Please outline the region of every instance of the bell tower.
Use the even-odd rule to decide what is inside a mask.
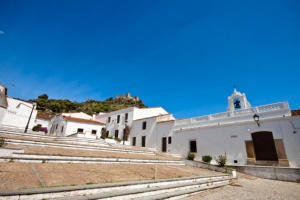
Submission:
[[[229,112],[238,110],[247,109],[251,107],[250,103],[247,101],[245,93],[243,93],[243,94],[237,91],[235,87],[234,90],[231,96],[228,97],[228,102],[227,111]]]

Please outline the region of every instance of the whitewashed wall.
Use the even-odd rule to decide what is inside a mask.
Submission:
[[[77,137],[94,138],[98,137],[99,139],[101,135],[101,131],[102,127],[105,127],[105,125],[90,123],[87,122],[73,121],[65,119],[62,115],[58,116],[54,117],[51,121],[48,128],[50,134],[51,129],[52,131],[53,129],[52,134],[53,133],[57,136],[68,136],[77,133],[78,128],[80,128],[84,129],[83,134],[78,134]],[[96,130],[97,131],[96,135],[92,134],[92,130]]]
[[[130,143],[132,146],[132,138],[135,137],[136,137],[136,146],[142,146],[142,136],[146,136],[146,138],[145,147],[154,148],[156,148],[156,141],[155,143],[156,137],[155,139],[156,134],[155,130],[156,126],[157,117],[151,117],[153,118],[148,118],[144,119],[136,120],[132,123],[132,126],[130,132]],[[143,125],[143,122],[146,122],[146,129],[144,130],[142,129]]]
[[[24,130],[26,126],[33,106],[33,104],[7,97],[8,107],[4,116],[2,123],[3,126],[9,126],[19,128]],[[37,111],[38,110],[34,109],[32,115],[29,125],[28,129],[32,130],[32,128],[35,124],[36,114],[37,116]]]
[[[174,134],[173,130],[175,121],[168,121],[164,122],[159,122],[157,123],[155,133],[156,131],[156,149],[160,151],[162,151],[162,138],[165,137],[167,138],[167,153],[172,153],[173,146],[174,140],[173,142],[174,138],[173,136]],[[168,137],[171,137],[172,139],[172,141],[170,145],[168,142]]]
[[[66,136],[73,134],[77,132],[78,128],[80,128],[84,129],[83,134],[78,134],[77,137],[90,138],[100,138],[101,134],[101,131],[102,127],[106,127],[104,125],[100,125],[89,123],[80,122],[74,121],[68,121],[66,130],[65,135]],[[96,135],[91,134],[93,129],[97,131]]]
[[[196,159],[201,159],[203,155],[211,155],[213,158],[226,153],[228,159],[227,164],[234,164],[234,160],[238,160],[238,164],[246,164],[247,160],[245,140],[252,140],[251,134],[260,131],[272,131],[274,139],[283,139],[286,154],[291,166],[300,166],[300,132],[294,128],[296,127],[300,127],[300,118],[286,117],[261,121],[260,122],[260,128],[255,122],[239,123],[227,125],[220,125],[191,129],[178,130],[174,132],[174,140],[171,153],[181,154],[185,158],[190,150],[189,141],[192,140],[197,140],[197,150]],[[295,130],[298,133],[294,133]],[[215,163],[213,159],[212,163]]]
[[[119,130],[119,134],[118,136],[121,140],[123,136],[123,131],[125,127],[125,114],[128,113],[128,116],[127,125],[131,127],[133,123],[134,120],[139,120],[137,119],[145,118],[162,115],[167,114],[168,114],[164,109],[160,107],[152,108],[142,108],[142,109],[135,107],[130,107],[132,108],[128,108],[121,110],[112,112],[104,114],[97,115],[94,120],[104,123],[106,123],[106,128],[108,132],[109,130],[109,136],[114,137],[116,129],[117,130]],[[117,123],[117,116],[120,115],[120,121],[121,122]],[[108,122],[108,118],[110,117],[111,119],[109,124]]]
[[[42,127],[47,127],[48,128],[50,121],[51,120],[40,118],[36,118],[35,122],[36,126],[37,124],[41,124]],[[49,132],[49,129],[48,130]]]

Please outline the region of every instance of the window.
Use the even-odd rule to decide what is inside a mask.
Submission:
[[[108,117],[108,123],[110,123],[111,119],[111,117]]]
[[[56,124],[56,128],[55,129],[59,128],[58,127],[58,124]]]
[[[142,129],[143,130],[147,129],[146,128],[147,122],[145,122],[147,121],[143,122]]]
[[[115,130],[115,138],[118,138],[119,130]]]
[[[62,126],[61,129],[61,134],[63,132],[64,126]]]
[[[125,113],[125,120],[128,120],[128,113]]]
[[[97,132],[97,130],[92,130],[92,134],[95,135]]]
[[[168,144],[171,144],[172,142],[172,137],[168,137]]]
[[[196,141],[190,141],[190,152],[198,153],[197,152],[197,146]]]
[[[117,118],[117,123],[121,122],[120,121],[120,115],[118,115]]]
[[[77,133],[83,134],[84,129],[80,128],[78,128]]]

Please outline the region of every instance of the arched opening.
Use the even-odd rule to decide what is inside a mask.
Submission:
[[[252,133],[252,139],[255,153],[255,157],[257,161],[278,161],[278,156],[277,154],[273,136],[272,132],[264,131],[260,131],[262,132],[258,132]]]

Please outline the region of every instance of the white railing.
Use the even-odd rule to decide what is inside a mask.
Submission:
[[[254,115],[256,112],[257,114],[262,113],[271,112],[281,110],[289,109],[289,106],[287,102],[280,102],[282,103],[278,103],[261,106],[255,107],[248,109],[239,110],[231,112],[226,112],[209,115],[205,116],[201,116],[193,118],[188,118],[177,120],[176,119],[175,126],[189,124],[193,123],[204,122],[213,120],[224,119],[232,117],[241,117],[249,115]]]

